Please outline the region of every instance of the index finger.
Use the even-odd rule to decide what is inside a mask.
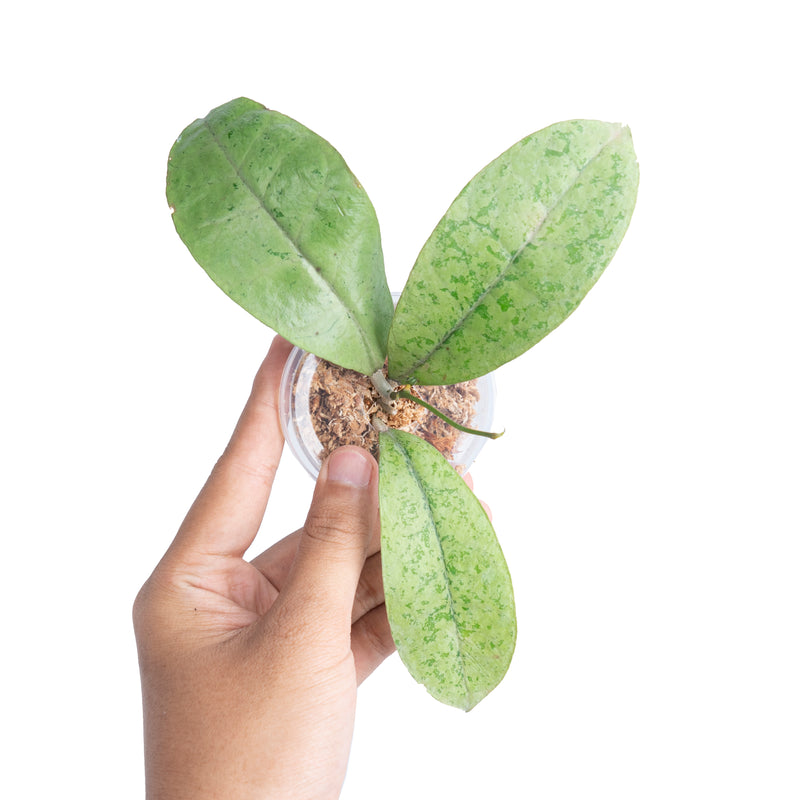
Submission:
[[[172,547],[173,552],[242,557],[252,542],[262,521],[283,447],[283,436],[278,415],[278,393],[282,371],[292,345],[277,335],[255,378],[251,392],[228,446],[218,461],[180,528]]]

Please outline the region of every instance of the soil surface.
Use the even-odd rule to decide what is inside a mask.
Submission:
[[[430,442],[447,458],[451,458],[462,434],[426,409],[410,400],[401,398],[396,401],[397,409],[395,415],[388,415],[381,406],[378,392],[368,378],[354,371],[343,369],[321,359],[311,380],[308,411],[313,428],[322,448],[319,456],[322,460],[337,447],[349,444],[361,446],[378,456],[378,434],[371,422],[375,414],[388,425],[420,436]],[[475,406],[480,397],[476,380],[449,386],[412,386],[409,390],[460,424],[470,427],[475,413]]]

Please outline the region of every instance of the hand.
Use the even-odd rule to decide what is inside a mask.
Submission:
[[[243,798],[338,798],[351,744],[357,686],[394,650],[383,603],[380,560],[376,462],[366,451],[348,446],[334,453],[322,467],[305,526],[247,563],[243,558],[261,523],[283,446],[277,411],[277,390],[289,344],[277,337],[255,380],[253,390],[231,440],[167,552],[135,599],[134,618],[143,690],[147,798],[239,800]]]

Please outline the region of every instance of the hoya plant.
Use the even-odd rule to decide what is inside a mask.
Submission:
[[[218,107],[185,129],[170,152],[166,189],[175,227],[194,258],[228,296],[291,343],[331,363],[369,377],[389,409],[398,397],[410,397],[409,385],[445,386],[484,376],[534,346],[573,312],[612,258],[629,224],[637,193],[638,167],[627,127],[589,119],[558,123],[525,137],[480,171],[458,195],[423,246],[395,308],[385,275],[378,220],[369,198],[338,152],[326,141],[296,121],[242,97]],[[440,701],[469,711],[495,687],[507,672],[515,645],[516,623],[512,585],[505,559],[488,517],[463,480],[436,448],[419,437],[382,423],[379,435],[379,467],[382,559],[386,609],[399,654],[412,676]]]

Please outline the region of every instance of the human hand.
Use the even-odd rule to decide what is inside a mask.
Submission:
[[[243,558],[261,523],[284,444],[277,413],[277,389],[290,345],[277,336],[255,380],[253,390],[231,440],[163,558],[138,594],[133,610],[143,690],[146,778],[148,799],[337,798],[341,790],[351,743],[357,687],[394,649],[383,602],[380,559],[376,461],[364,450],[348,447],[335,452],[322,467],[305,526],[247,563]]]

